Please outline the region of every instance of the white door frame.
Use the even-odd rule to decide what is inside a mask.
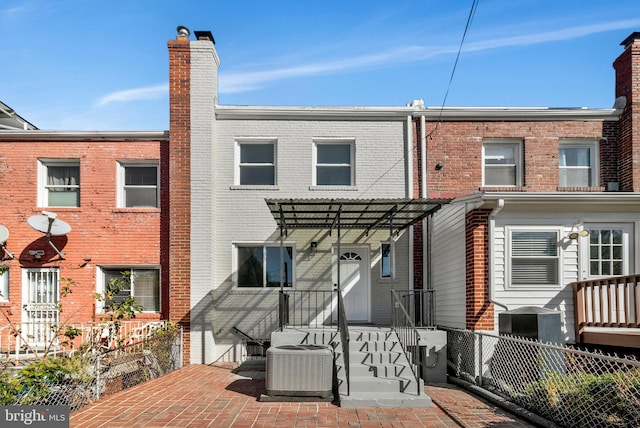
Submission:
[[[362,258],[362,263],[361,265],[364,270],[361,274],[367,276],[363,278],[365,283],[366,301],[366,319],[364,319],[352,320],[357,322],[371,322],[371,281],[370,248],[368,245],[348,244],[340,244],[340,250],[343,255],[346,252],[357,252]],[[337,271],[337,263],[342,255],[337,253],[338,246],[334,244],[332,254],[332,283],[337,285],[338,280]],[[347,320],[352,321],[350,318],[347,312]]]

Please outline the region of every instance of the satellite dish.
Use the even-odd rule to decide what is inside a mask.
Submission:
[[[14,257],[13,253],[12,253],[6,249],[6,242],[9,236],[9,230],[4,225],[0,224],[0,246],[6,255],[11,259],[15,258]],[[4,260],[4,254],[1,259],[2,260]]]
[[[49,237],[54,236],[62,236],[71,232],[71,228],[69,224],[57,218],[57,214],[52,212],[42,211],[42,215],[36,215],[32,216],[27,219],[28,224],[33,228],[45,234],[51,247],[54,249],[61,259],[64,259],[64,254],[57,249]]]
[[[35,215],[28,218],[27,221],[30,226],[35,229],[50,236],[62,236],[71,232],[71,228],[69,224],[57,218],[56,214],[51,212],[43,211],[43,215]]]
[[[9,236],[9,231],[4,225],[0,224],[0,244],[5,244]]]

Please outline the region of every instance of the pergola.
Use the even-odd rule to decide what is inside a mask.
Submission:
[[[364,230],[367,235],[372,230],[389,229],[391,248],[393,253],[393,235],[396,234],[439,210],[442,206],[449,203],[452,199],[413,199],[409,198],[379,199],[290,199],[265,199],[268,206],[280,230],[280,247],[281,270],[280,283],[282,291],[284,286],[283,267],[283,239],[289,230],[302,229],[328,229],[330,234],[334,229],[337,233],[337,250],[340,255],[341,237],[341,230],[346,229],[355,229]],[[338,290],[340,290],[340,262],[337,266]]]

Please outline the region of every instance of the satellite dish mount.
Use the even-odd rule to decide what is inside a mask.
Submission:
[[[49,244],[56,252],[61,259],[65,259],[64,254],[55,245],[51,240],[51,236],[61,236],[65,235],[71,231],[71,227],[65,222],[57,218],[57,214],[49,211],[42,211],[42,216],[35,215],[30,217],[27,221],[31,227],[45,234],[46,237]]]

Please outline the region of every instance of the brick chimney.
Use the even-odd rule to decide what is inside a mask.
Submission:
[[[640,192],[640,32],[634,32],[621,43],[625,50],[613,63],[616,75],[616,100],[624,96],[626,100],[624,111],[619,120],[619,170],[620,190],[628,192]]]
[[[211,323],[205,321],[213,310],[207,297],[211,289],[214,265],[214,174],[215,106],[217,102],[219,58],[215,49],[213,35],[208,31],[194,31],[197,40],[189,41],[190,32],[187,28],[180,26],[176,39],[168,42],[169,58],[170,137],[169,152],[169,218],[169,318],[184,326],[184,363],[212,363],[204,349],[213,349],[213,333],[209,331]],[[192,337],[199,339],[192,341]]]

